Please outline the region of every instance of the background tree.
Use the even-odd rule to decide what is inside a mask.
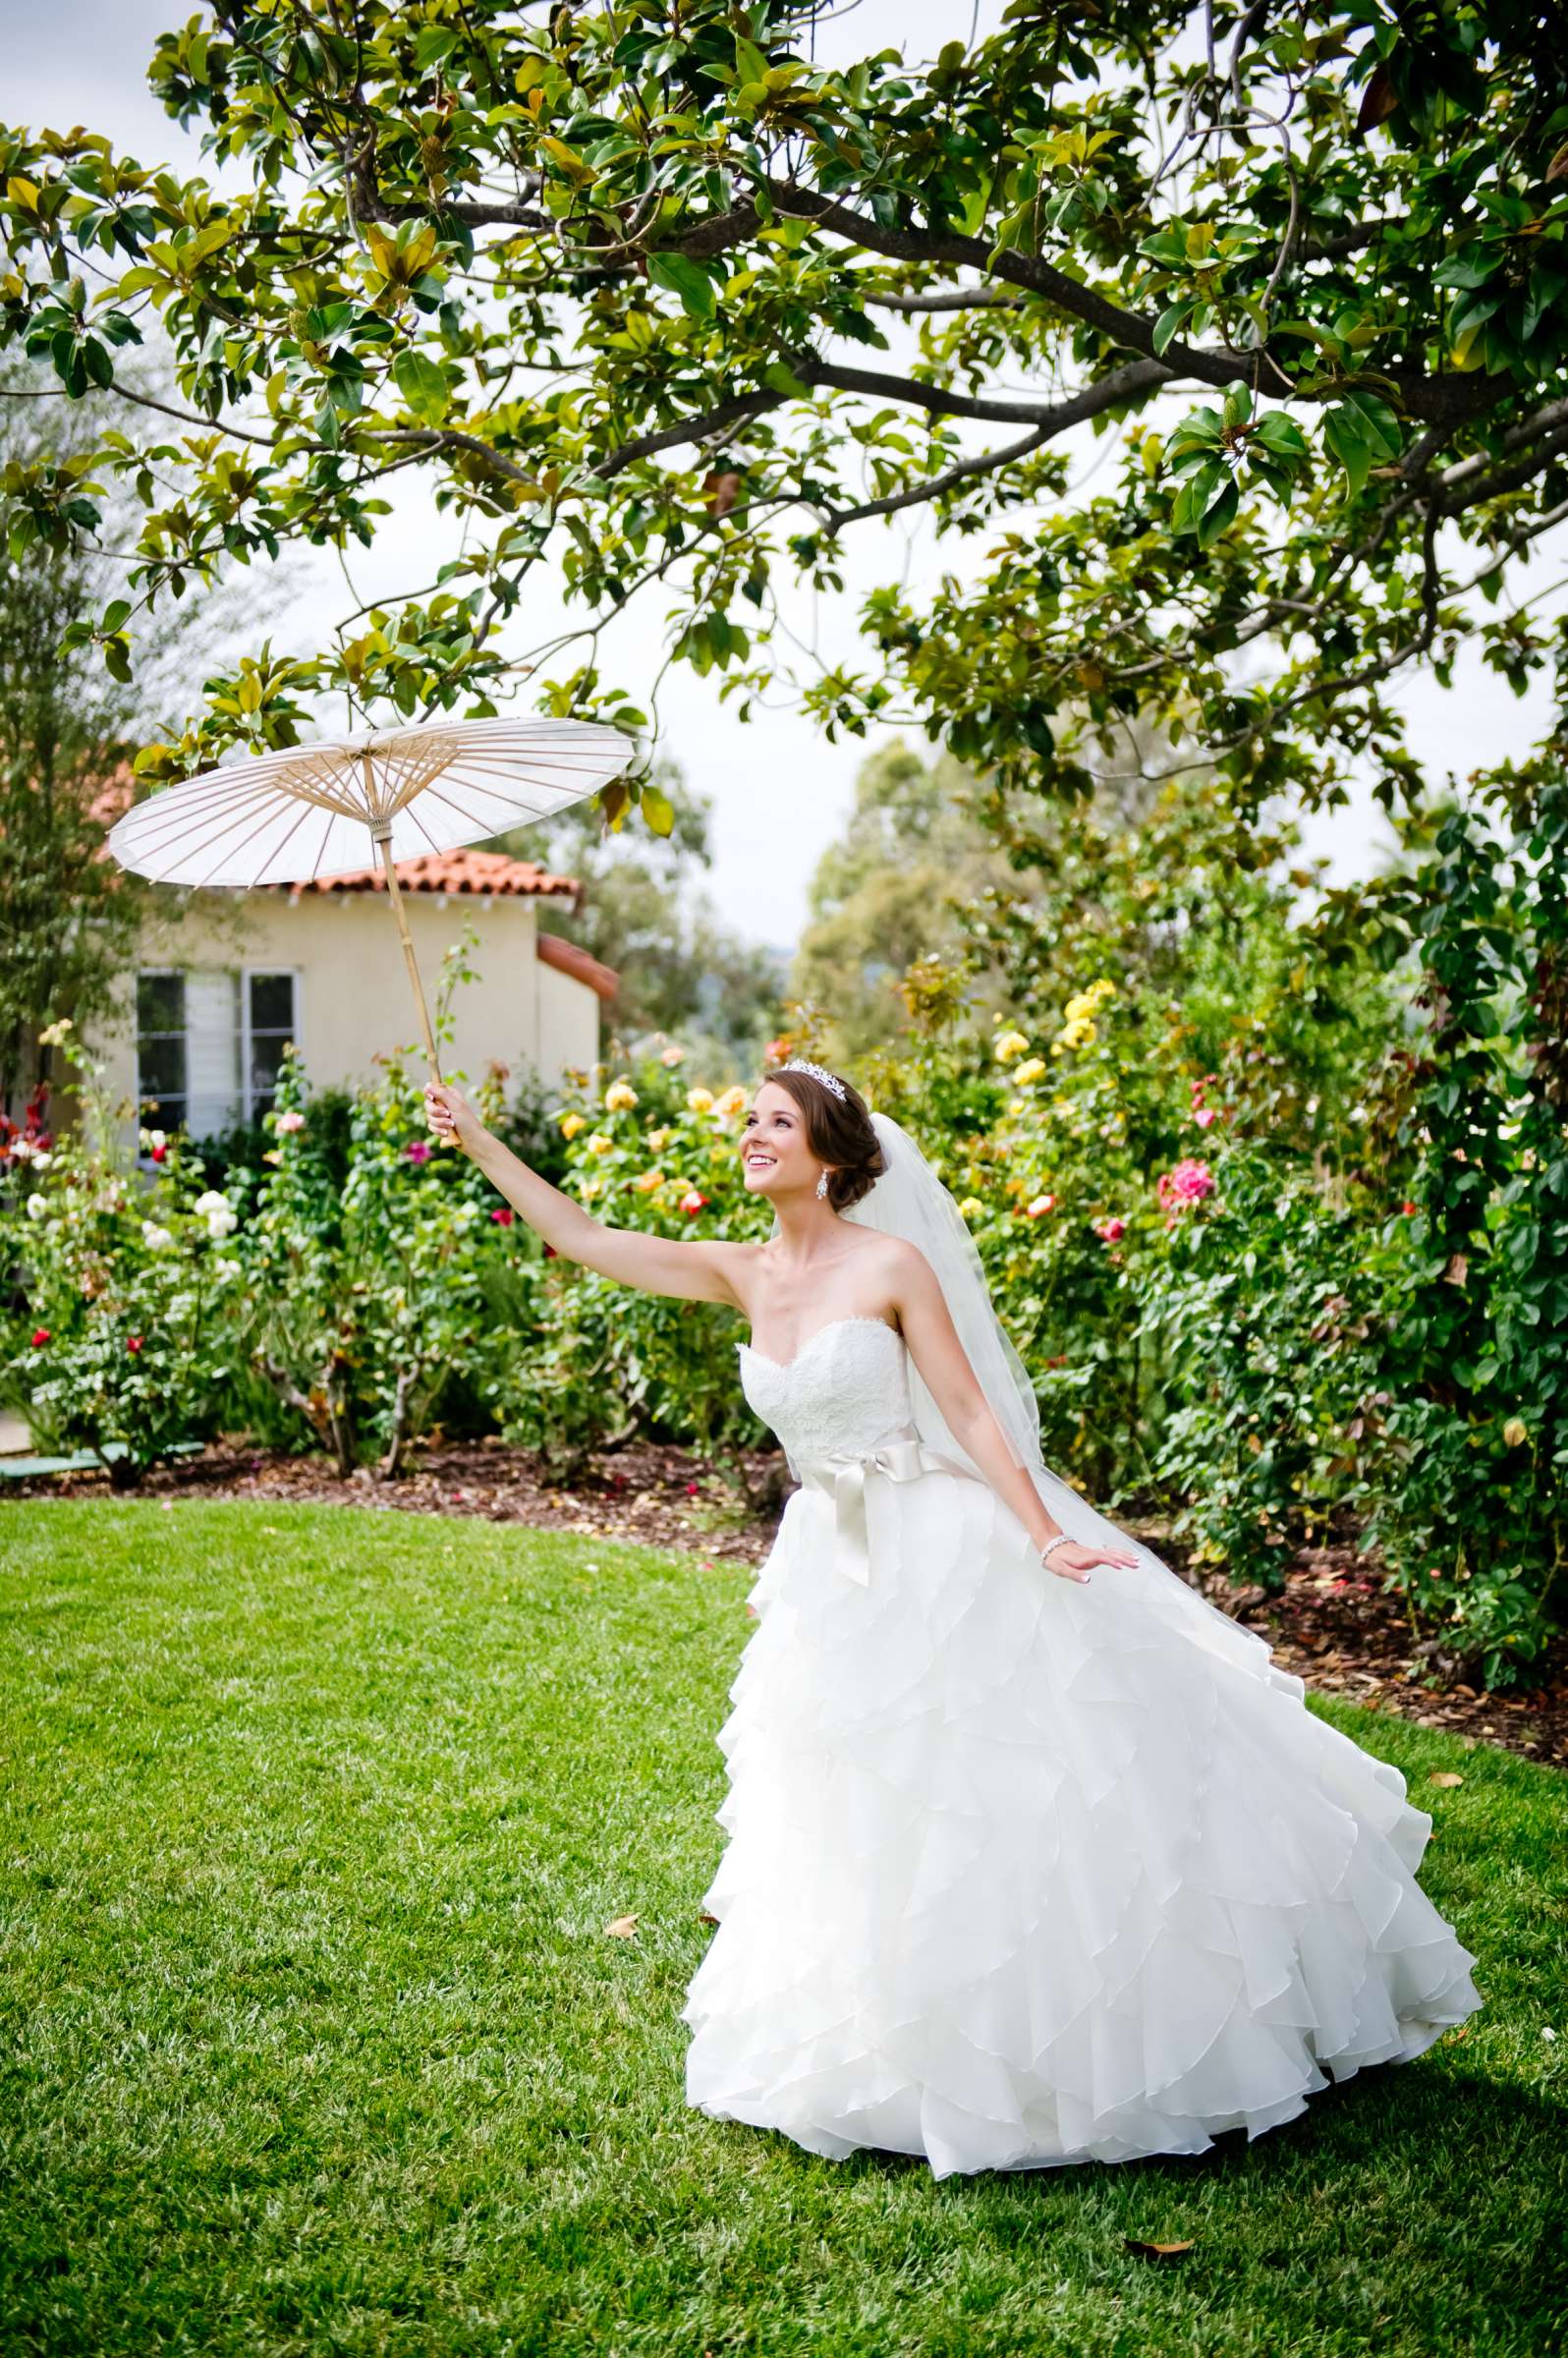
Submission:
[[[0,547],[0,1112],[9,1113],[50,1076],[51,1047],[37,1039],[38,1028],[63,1015],[87,1026],[108,1015],[113,987],[149,920],[172,901],[100,856],[135,749],[189,691],[189,677],[234,625],[231,599],[167,606],[149,631],[135,679],[124,661],[107,670],[90,642],[90,624],[125,574],[112,534],[125,521],[125,499],[115,496],[107,532],[50,543],[21,533]],[[102,404],[78,407],[61,400],[48,372],[26,366],[0,381],[0,480],[11,483],[49,475],[75,486],[75,498],[89,505],[86,470],[103,424]]]
[[[708,1073],[724,1081],[756,1072],[765,1040],[778,1029],[781,978],[776,952],[742,939],[727,924],[701,879],[711,864],[711,800],[691,790],[668,764],[661,773],[671,793],[671,829],[663,838],[606,830],[596,801],[575,806],[551,820],[497,839],[502,847],[584,880],[584,903],[569,919],[553,913],[547,900],[538,906],[542,929],[560,931],[616,970],[621,981],[612,1011],[615,1034],[633,1055],[658,1033],[685,1042]]]
[[[801,693],[830,731],[902,715],[1006,781],[1072,793],[1143,714],[1251,806],[1281,785],[1331,800],[1360,761],[1393,794],[1410,773],[1391,681],[1421,663],[1444,677],[1467,636],[1517,686],[1544,659],[1537,592],[1504,604],[1530,553],[1568,514],[1568,55],[1553,0],[1413,8],[1387,0],[1100,0],[1092,10],[1015,0],[998,34],[916,68],[888,50],[842,68],[812,62],[817,6],[802,0],[644,0],[522,19],[510,0],[407,8],[382,0],[222,0],[158,40],[152,84],[241,188],[138,167],[89,131],[0,134],[9,267],[0,282],[0,335],[46,357],[73,397],[113,380],[125,349],[156,323],[176,352],[180,392],[95,455],[143,504],[134,593],[97,618],[105,654],[123,660],[166,592],[287,542],[372,539],[392,476],[418,469],[467,535],[439,578],[344,624],[326,647],[248,657],[149,769],[193,767],[236,737],[263,745],[294,733],[303,691],[327,687],[409,713],[509,692],[524,658],[512,621],[533,575],[560,586],[563,624],[526,656],[551,708],[644,717],[597,669],[600,625],[644,592],[671,614],[671,651],[746,704],[781,665],[776,611],[795,584],[835,592],[844,537],[920,510],[969,557],[927,595],[889,583],[865,601],[869,662],[805,677]],[[7,484],[14,532],[68,546],[84,528],[77,485],[43,466]],[[1065,495],[1085,428],[1120,444],[1087,496]]]
[[[873,1048],[889,1048],[908,1036],[911,1018],[900,983],[906,970],[923,957],[955,953],[965,938],[962,910],[984,893],[1012,882],[1009,865],[977,814],[977,784],[950,756],[938,756],[930,764],[901,741],[867,758],[857,777],[853,810],[843,836],[822,854],[809,889],[810,922],[801,939],[790,978],[794,996],[827,1011],[827,1029],[820,1043],[830,1056],[854,1057]]]

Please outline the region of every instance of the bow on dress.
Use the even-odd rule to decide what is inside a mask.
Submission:
[[[822,1491],[833,1500],[835,1523],[835,1565],[842,1574],[861,1585],[869,1586],[870,1564],[866,1482],[871,1474],[881,1474],[896,1482],[910,1481],[928,1471],[944,1471],[971,1480],[979,1479],[972,1468],[922,1440],[912,1425],[866,1452],[832,1452],[802,1465],[798,1471],[803,1487]]]

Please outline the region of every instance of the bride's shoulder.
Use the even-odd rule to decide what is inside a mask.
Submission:
[[[919,1284],[924,1277],[936,1282],[929,1263],[921,1248],[907,1239],[882,1233],[872,1233],[865,1249],[868,1258],[874,1257],[877,1269],[890,1283]]]

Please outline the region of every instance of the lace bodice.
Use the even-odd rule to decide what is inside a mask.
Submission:
[[[789,1363],[774,1362],[746,1344],[739,1344],[742,1385],[750,1405],[778,1436],[794,1468],[833,1451],[870,1450],[912,1420],[907,1348],[902,1337],[881,1319],[861,1317],[835,1319],[816,1331]]]

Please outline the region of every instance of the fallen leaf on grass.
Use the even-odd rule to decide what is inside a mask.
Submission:
[[[1438,1770],[1429,1772],[1428,1781],[1441,1787],[1456,1787],[1462,1785],[1465,1780],[1459,1772]]]
[[[1181,2241],[1159,2242],[1146,2241],[1129,2236],[1124,2238],[1125,2245],[1130,2251],[1140,2256],[1161,2260],[1178,2257],[1195,2248],[1195,2239]]]
[[[704,1911],[699,1913],[698,1921],[703,1924],[714,1925],[720,1921],[717,1917]]]
[[[634,1935],[639,1921],[636,1913],[615,1918],[604,1929],[608,1935],[620,1937],[629,1937]]]

